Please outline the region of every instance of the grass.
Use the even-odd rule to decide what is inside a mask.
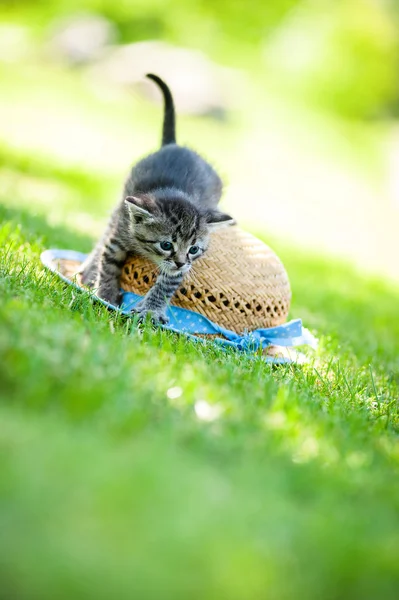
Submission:
[[[0,574],[3,598],[34,599],[179,598],[286,599],[396,598],[398,589],[399,497],[398,391],[399,385],[399,290],[392,284],[370,278],[338,262],[306,254],[277,240],[273,244],[289,271],[293,290],[292,317],[300,317],[320,337],[320,347],[311,365],[272,367],[260,359],[195,344],[166,332],[149,329],[139,334],[130,320],[111,313],[43,270],[38,255],[48,246],[89,250],[120,180],[116,167],[93,169],[90,159],[77,165],[57,152],[50,153],[33,134],[28,142],[15,134],[12,143],[3,136],[0,154],[0,386],[1,510]],[[109,127],[112,109],[95,106],[96,126]],[[205,420],[198,408],[200,401],[216,407],[213,420]],[[152,127],[150,110],[139,133],[140,144]],[[230,144],[234,131],[221,141],[215,133],[215,150]],[[87,111],[93,99],[84,97],[78,110]]]
[[[305,368],[267,366],[258,359],[197,346],[164,332],[146,330],[142,336],[131,325],[43,271],[39,262],[40,250],[52,246],[89,249],[92,239],[62,226],[50,226],[39,212],[1,207],[1,391],[2,511],[1,577],[6,598],[73,598],[145,597],[244,598],[395,597],[399,578],[397,562],[399,492],[394,482],[398,474],[398,322],[396,316],[399,294],[384,283],[368,280],[345,267],[278,248],[291,274],[294,296],[291,316],[300,316],[322,338],[316,364]],[[218,407],[220,417],[210,423],[199,419],[194,408],[201,399]]]

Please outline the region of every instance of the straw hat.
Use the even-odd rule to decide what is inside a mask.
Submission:
[[[172,305],[198,312],[224,328],[240,333],[249,330],[276,326],[285,322],[289,311],[291,296],[291,292],[287,274],[280,260],[268,246],[252,235],[235,226],[222,229],[212,234],[210,246],[206,254],[196,261],[171,301]],[[144,296],[155,282],[158,272],[153,263],[140,257],[133,257],[128,259],[122,271],[121,286],[124,290]]]

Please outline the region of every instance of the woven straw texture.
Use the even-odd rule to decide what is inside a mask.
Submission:
[[[289,311],[291,294],[288,276],[281,262],[271,249],[255,237],[237,227],[228,227],[212,234],[210,246],[206,254],[196,262],[170,303],[174,305],[200,313],[219,325],[239,333],[249,330],[276,326],[285,322]],[[124,290],[143,295],[154,285],[158,272],[153,263],[138,257],[131,257],[126,263],[122,273],[121,286]]]

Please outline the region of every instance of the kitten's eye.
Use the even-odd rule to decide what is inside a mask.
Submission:
[[[194,255],[198,253],[200,249],[199,246],[195,246],[195,245],[191,247],[190,246],[189,253],[190,254]]]
[[[167,241],[164,241],[160,243],[160,245],[161,249],[165,251],[169,251],[173,249],[173,245],[172,243]]]

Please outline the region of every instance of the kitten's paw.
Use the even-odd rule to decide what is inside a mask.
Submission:
[[[153,310],[149,309],[144,306],[140,307],[139,305],[133,308],[132,313],[138,315],[138,323],[143,323],[150,319],[153,325],[166,324],[170,321],[169,320],[165,313],[162,311]]]

